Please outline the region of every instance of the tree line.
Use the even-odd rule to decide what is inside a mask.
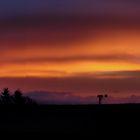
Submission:
[[[33,105],[37,104],[36,101],[35,101],[27,96],[23,96],[22,92],[20,90],[16,90],[14,93],[14,94],[11,95],[9,89],[8,88],[4,88],[0,95],[0,105]]]

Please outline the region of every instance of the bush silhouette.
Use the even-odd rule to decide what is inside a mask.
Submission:
[[[25,97],[25,104],[28,105],[36,105],[37,104],[36,101],[35,101],[32,99],[28,97]]]

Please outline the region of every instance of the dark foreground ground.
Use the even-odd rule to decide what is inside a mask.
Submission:
[[[19,108],[13,106],[9,107],[0,107],[0,135],[11,136],[26,137],[31,136],[35,138],[37,136],[46,138],[52,136],[62,136],[67,135],[67,137],[76,135],[79,136],[88,136],[102,138],[100,137],[107,138],[115,137],[128,136],[140,136],[140,104],[130,104],[128,105],[88,105],[56,106],[48,106],[46,105],[30,107],[29,106],[23,107],[17,107]]]

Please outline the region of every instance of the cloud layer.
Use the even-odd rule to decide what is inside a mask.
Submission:
[[[81,96],[85,96],[89,95],[93,96],[98,93],[108,93],[114,96],[124,96],[134,94],[138,95],[140,91],[139,85],[140,81],[140,67],[139,62],[140,64],[140,25],[140,2],[136,0],[131,0],[127,1],[123,0],[70,0],[46,0],[48,1],[32,0],[29,1],[25,0],[13,0],[12,2],[9,0],[1,0],[0,3],[0,69],[0,87],[9,87],[12,89],[20,88],[25,91],[34,90],[45,90],[63,92],[70,92],[74,94],[74,99],[76,95]]]
[[[98,94],[108,94],[111,96],[116,96],[121,97],[133,95],[139,95],[140,87],[139,85],[140,81],[140,72],[138,71],[124,71],[122,72],[108,72],[88,73],[74,74],[67,77],[59,77],[57,78],[53,77],[47,78],[37,78],[32,77],[18,78],[8,78],[10,77],[4,78],[0,78],[0,82],[1,88],[5,87],[9,87],[11,89],[16,89],[18,88],[26,92],[34,90],[36,91],[40,90],[47,91],[53,91],[71,93],[75,95],[82,96],[95,96]]]

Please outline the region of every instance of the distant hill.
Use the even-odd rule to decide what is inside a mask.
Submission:
[[[33,92],[29,92],[25,94],[28,95],[28,96],[42,104],[98,104],[98,100],[96,96],[97,95],[89,96],[85,96],[85,97],[72,94],[73,93],[65,92],[58,92],[42,91],[31,91]],[[134,95],[126,97],[114,97],[110,95],[109,96],[107,99],[103,100],[103,104],[115,104],[132,103],[140,103],[140,96],[136,96]]]

